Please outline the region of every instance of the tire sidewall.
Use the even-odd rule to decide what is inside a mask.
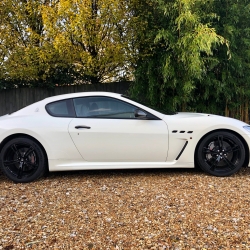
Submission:
[[[229,176],[239,171],[239,170],[244,164],[246,155],[244,146],[241,140],[235,135],[229,132],[223,131],[219,131],[210,134],[204,137],[201,141],[198,147],[197,156],[198,163],[201,169],[206,172],[212,175],[221,177],[225,176]],[[218,136],[221,135],[222,135],[227,137],[236,143],[240,148],[240,159],[238,163],[234,169],[230,171],[224,172],[223,173],[214,171],[211,170],[209,165],[205,162],[203,154],[203,148],[208,145],[209,141],[211,141],[211,138]]]
[[[5,144],[1,152],[1,169],[4,174],[10,179],[14,182],[19,183],[25,183],[33,181],[41,177],[44,173],[46,168],[45,167],[45,158],[44,153],[40,146],[34,141],[31,139],[24,137],[19,137],[11,140]],[[16,175],[10,173],[10,171],[6,168],[5,168],[3,163],[5,155],[10,146],[14,144],[19,144],[22,143],[26,143],[33,147],[39,162],[38,165],[36,172],[32,175],[27,177],[24,177],[20,179],[15,176]]]

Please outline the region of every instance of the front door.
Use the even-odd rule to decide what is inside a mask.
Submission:
[[[159,119],[136,119],[134,114],[137,107],[126,102],[114,98],[102,97],[85,97],[73,99],[76,111],[77,117],[72,120],[69,125],[69,132],[74,143],[84,159],[90,162],[165,162],[167,157],[168,147],[168,129],[166,123]]]

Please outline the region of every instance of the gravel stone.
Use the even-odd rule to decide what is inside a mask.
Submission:
[[[179,250],[186,249],[202,250],[209,249],[250,249],[250,169],[247,168],[232,176],[223,178],[211,176],[197,170],[187,169],[163,169],[100,171],[83,171],[56,173],[50,173],[47,177],[35,182],[24,184],[14,184],[0,173],[0,249],[95,249],[135,249]]]

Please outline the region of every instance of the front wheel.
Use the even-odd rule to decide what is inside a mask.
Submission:
[[[237,172],[244,164],[246,155],[244,146],[241,140],[237,136],[232,133],[224,131],[219,131],[210,134],[203,138],[200,144],[199,144],[196,157],[199,165],[204,171],[215,176],[229,176]]]
[[[45,173],[46,167],[46,158],[44,153],[40,145],[34,141],[28,138],[24,137],[19,137],[13,139],[6,143],[1,152],[1,168],[4,174],[10,179],[15,182],[24,183],[33,181],[41,177]]]

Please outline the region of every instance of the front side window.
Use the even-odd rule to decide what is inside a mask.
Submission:
[[[128,103],[119,100],[114,98],[106,97],[83,97],[81,98],[77,98],[73,99],[73,101],[77,117],[81,117],[106,118],[129,119],[135,119],[135,111],[137,107]]]

